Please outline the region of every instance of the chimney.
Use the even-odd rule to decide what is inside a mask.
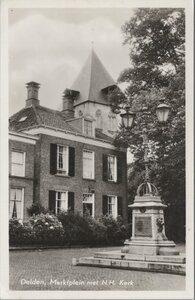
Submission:
[[[74,96],[74,91],[67,89],[64,91],[63,97],[62,110],[62,112],[63,114],[66,119],[70,119],[74,118],[74,107],[73,107],[75,95]]]
[[[32,81],[26,84],[27,90],[27,94],[26,107],[31,106],[31,105],[38,106],[40,101],[38,99],[38,91],[40,87],[40,84]]]

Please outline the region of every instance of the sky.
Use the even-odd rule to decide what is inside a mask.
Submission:
[[[133,10],[129,8],[41,8],[38,9],[20,8],[9,9],[9,113],[11,115],[24,107],[27,96],[26,83],[32,81],[40,82],[39,99],[41,105],[55,109],[58,109],[61,105],[63,92],[66,88],[70,88],[80,71],[91,51],[92,47],[112,77],[116,81],[121,71],[130,65],[128,46],[123,45],[124,38],[120,27],[133,16]]]

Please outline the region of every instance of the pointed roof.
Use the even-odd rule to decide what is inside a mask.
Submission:
[[[109,87],[114,87],[117,85],[109,74],[100,60],[97,56],[93,49],[86,62],[74,83],[71,89],[79,92],[79,94],[74,104],[77,105],[88,100],[95,102],[100,102],[105,104],[109,104],[107,98],[106,100],[105,93],[101,90],[105,89]]]

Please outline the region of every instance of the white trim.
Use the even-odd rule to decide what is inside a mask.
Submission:
[[[31,135],[21,133],[9,132],[9,139],[11,140],[27,143],[35,145],[37,140],[38,140],[38,137],[30,136]]]
[[[60,130],[48,127],[45,127],[38,126],[31,128],[27,129],[24,131],[25,133],[38,134],[43,134],[51,136],[53,136],[69,140],[91,145],[101,147],[108,149],[117,150],[119,150],[119,149],[114,146],[110,143],[106,141],[99,139],[87,136],[83,136],[82,134],[74,132],[75,133],[71,132],[71,133],[65,130],[60,129]],[[120,148],[120,152],[121,151],[126,153],[126,149],[124,148]],[[75,137],[76,135],[76,139]]]

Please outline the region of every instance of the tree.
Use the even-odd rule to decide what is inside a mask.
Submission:
[[[136,122],[131,131],[126,130],[122,127],[115,140],[116,145],[124,145],[129,147],[134,156],[135,160],[131,174],[143,174],[143,145],[140,133],[146,125],[149,133],[151,180],[157,185],[163,200],[169,207],[168,212],[172,211],[174,223],[171,228],[180,226],[181,235],[184,235],[185,209],[185,13],[183,9],[177,8],[138,8],[135,12],[133,17],[121,27],[124,35],[124,44],[129,46],[129,54],[131,65],[120,74],[118,82],[127,84],[125,92],[121,94],[118,90],[113,93],[113,110],[117,112],[127,104],[135,111],[147,107],[151,114],[145,114],[137,113],[136,118]],[[158,123],[155,111],[159,99],[165,98],[167,103],[171,106],[171,114],[168,120],[167,126],[163,129]],[[130,190],[134,187],[130,184]],[[180,209],[180,215],[177,213]]]

